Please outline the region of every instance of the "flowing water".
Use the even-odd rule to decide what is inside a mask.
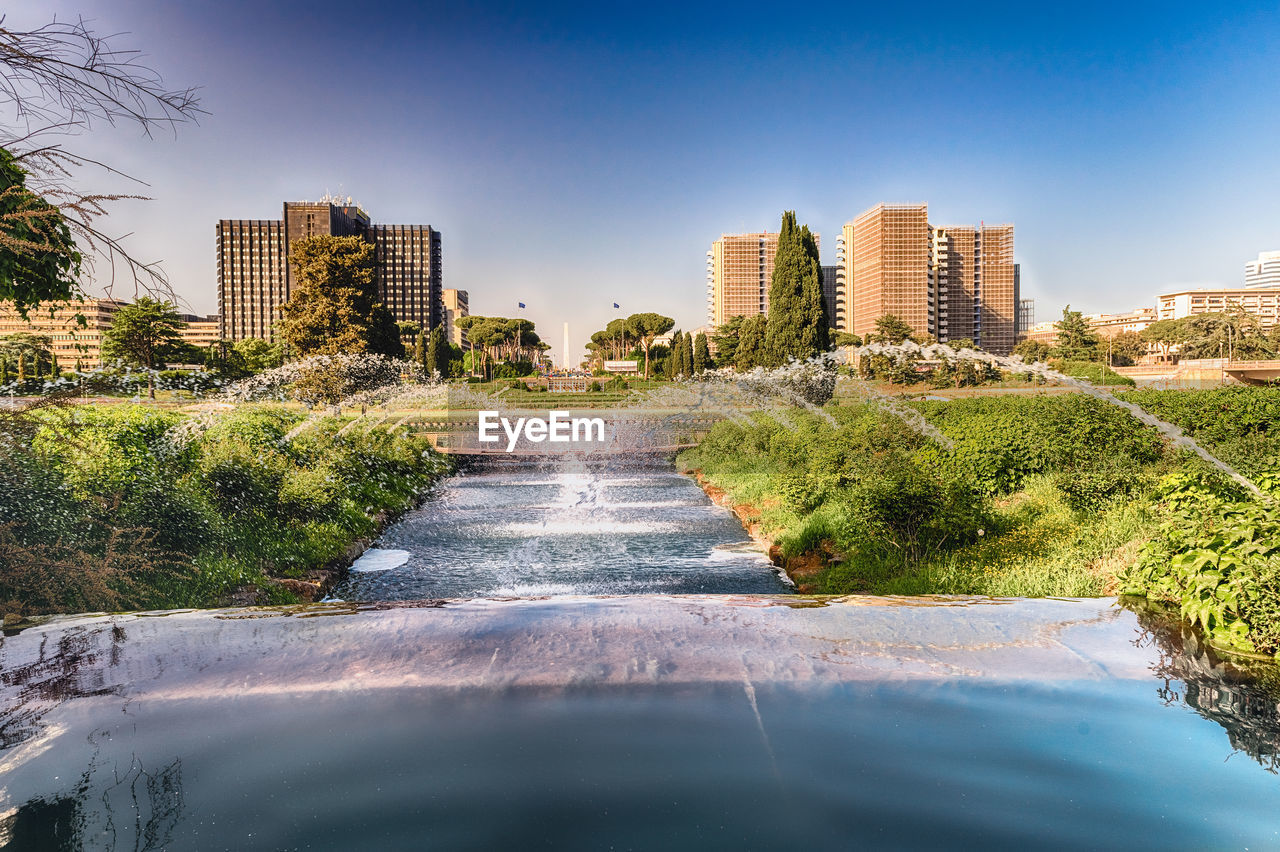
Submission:
[[[371,550],[355,563],[348,581],[334,591],[335,597],[362,601],[497,596],[664,593],[777,593],[789,589],[784,579],[729,511],[713,504],[692,479],[677,474],[669,462],[640,458],[604,460],[570,453],[523,461],[481,463],[446,481],[429,502],[391,527]]]

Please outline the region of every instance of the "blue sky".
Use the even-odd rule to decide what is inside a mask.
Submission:
[[[777,228],[782,210],[792,209],[823,237],[824,262],[834,262],[834,239],[843,223],[877,202],[928,202],[935,224],[1013,221],[1025,295],[1036,299],[1039,319],[1052,319],[1066,303],[1090,313],[1148,306],[1168,286],[1242,282],[1242,264],[1262,250],[1280,249],[1280,4],[939,4],[773,4],[722,8],[689,4],[512,4],[172,2],[149,0],[58,0],[9,13],[12,25],[80,14],[139,48],[172,85],[200,85],[208,116],[173,135],[143,140],[133,127],[98,128],[73,144],[148,181],[153,202],[118,205],[109,223],[142,257],[160,258],[189,310],[216,311],[213,227],[218,218],[275,218],[283,201],[349,193],[380,223],[429,223],[443,233],[445,286],[470,290],[473,313],[513,315],[520,300],[559,355],[562,321],[570,321],[575,346],[616,313],[656,309],[688,329],[705,323],[705,251],[720,233]]]

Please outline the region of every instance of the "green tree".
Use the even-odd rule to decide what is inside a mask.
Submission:
[[[711,367],[712,363],[706,334],[701,332],[696,335],[694,342],[692,360],[694,375],[700,375]]]
[[[443,327],[438,326],[429,333],[425,354],[424,368],[430,376],[438,374],[441,379],[447,378],[449,374],[449,364],[450,352],[447,341],[445,340]]]
[[[289,300],[283,307],[282,332],[294,356],[301,357],[322,354],[344,354],[375,353],[399,358],[405,356],[399,330],[389,309],[379,302],[374,273],[374,246],[360,238],[322,235],[298,240],[292,244],[290,262],[294,268],[296,284]]]
[[[12,302],[20,316],[26,318],[30,309],[42,302],[64,302],[79,296],[77,280],[83,258],[75,246],[69,226],[58,208],[33,192],[26,185],[27,172],[19,166],[10,152],[0,147],[0,301]]]
[[[769,295],[769,309],[765,333],[764,362],[766,366],[778,366],[793,358],[804,360],[829,349],[829,324],[822,295],[822,276],[816,241],[807,225],[798,228],[794,211],[785,211],[782,218]]]
[[[894,345],[900,344],[912,338],[913,330],[909,324],[894,314],[885,314],[875,319],[876,336],[879,341]]]
[[[103,333],[101,351],[104,360],[118,360],[130,365],[145,368],[148,372],[148,391],[151,398],[155,398],[154,371],[163,368],[181,342],[180,330],[186,326],[172,304],[141,296],[135,303],[120,308],[113,317],[111,326]]]
[[[1058,332],[1058,344],[1053,355],[1065,360],[1078,361],[1100,361],[1099,338],[1079,311],[1070,311],[1070,304],[1064,308],[1062,319],[1054,325]]]
[[[646,379],[650,377],[650,350],[656,337],[660,336],[671,330],[674,325],[674,319],[652,312],[634,314],[628,317],[625,322],[625,330],[632,340],[637,341],[644,353],[644,375]]]
[[[744,317],[740,316],[732,316],[723,324],[713,329],[712,338],[716,347],[718,360],[725,366],[733,366],[736,361],[736,355]]]
[[[683,375],[687,377],[693,376],[696,371],[694,361],[694,350],[693,337],[691,333],[687,332],[683,334],[681,342],[681,362],[684,369]]]
[[[283,347],[280,343],[273,344],[259,338],[246,338],[236,342],[233,349],[242,359],[245,369],[254,374],[282,366],[284,360]]]
[[[862,339],[858,335],[841,331],[837,331],[833,338],[833,345],[839,347],[858,347],[862,345]]]
[[[744,372],[765,364],[763,360],[767,319],[765,315],[760,314],[747,318],[742,322],[734,359],[734,366],[737,371]]]
[[[1134,366],[1139,359],[1147,353],[1148,344],[1137,331],[1123,331],[1108,339],[1109,364],[1116,366]]]
[[[1148,326],[1139,333],[1142,339],[1149,343],[1154,343],[1159,346],[1166,361],[1170,359],[1170,354],[1173,347],[1181,344],[1185,338],[1185,325],[1182,319],[1167,319],[1157,321]]]
[[[1052,347],[1041,341],[1025,339],[1016,344],[1012,352],[1028,363],[1046,362],[1050,356]]]

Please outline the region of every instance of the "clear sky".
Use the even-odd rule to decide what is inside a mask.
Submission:
[[[1036,299],[1038,319],[1053,319],[1067,303],[1088,313],[1151,306],[1160,290],[1179,284],[1242,284],[1244,261],[1280,246],[1280,6],[1276,3],[982,3],[692,4],[597,2],[565,5],[448,3],[53,0],[8,12],[11,26],[80,14],[137,47],[174,86],[200,85],[208,117],[150,141],[131,128],[97,128],[74,146],[149,181],[153,202],[119,204],[108,225],[145,258],[161,258],[186,308],[201,313],[217,311],[213,227],[219,218],[279,218],[281,201],[349,193],[380,223],[429,224],[442,232],[445,286],[469,290],[473,313],[514,315],[519,300],[559,357],[562,321],[570,321],[575,347],[616,313],[656,310],[688,329],[705,323],[705,252],[720,233],[777,229],[782,210],[791,209],[823,237],[823,263],[831,263],[841,224],[877,202],[928,202],[934,223],[1014,222],[1024,295]]]

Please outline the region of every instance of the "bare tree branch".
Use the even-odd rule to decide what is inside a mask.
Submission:
[[[29,228],[17,227],[43,217],[60,216],[83,251],[86,266],[105,263],[108,293],[113,288],[118,272],[124,272],[139,289],[171,299],[173,294],[157,262],[145,262],[131,255],[122,242],[125,237],[108,235],[96,224],[112,203],[124,200],[148,200],[146,196],[115,193],[85,193],[76,186],[78,176],[88,165],[145,186],[144,182],[105,163],[68,150],[48,138],[73,136],[91,129],[94,122],[137,124],[149,138],[158,126],[172,129],[203,114],[195,88],[167,89],[160,75],[143,62],[140,51],[116,47],[120,34],[98,35],[82,17],[72,22],[56,21],[26,31],[7,26],[7,16],[0,15],[0,101],[8,115],[0,115],[0,144],[27,175],[25,192],[52,205],[52,210],[8,196],[10,203],[0,215],[0,249],[37,254],[55,248],[30,238]],[[6,192],[0,192],[0,202],[6,201]]]

